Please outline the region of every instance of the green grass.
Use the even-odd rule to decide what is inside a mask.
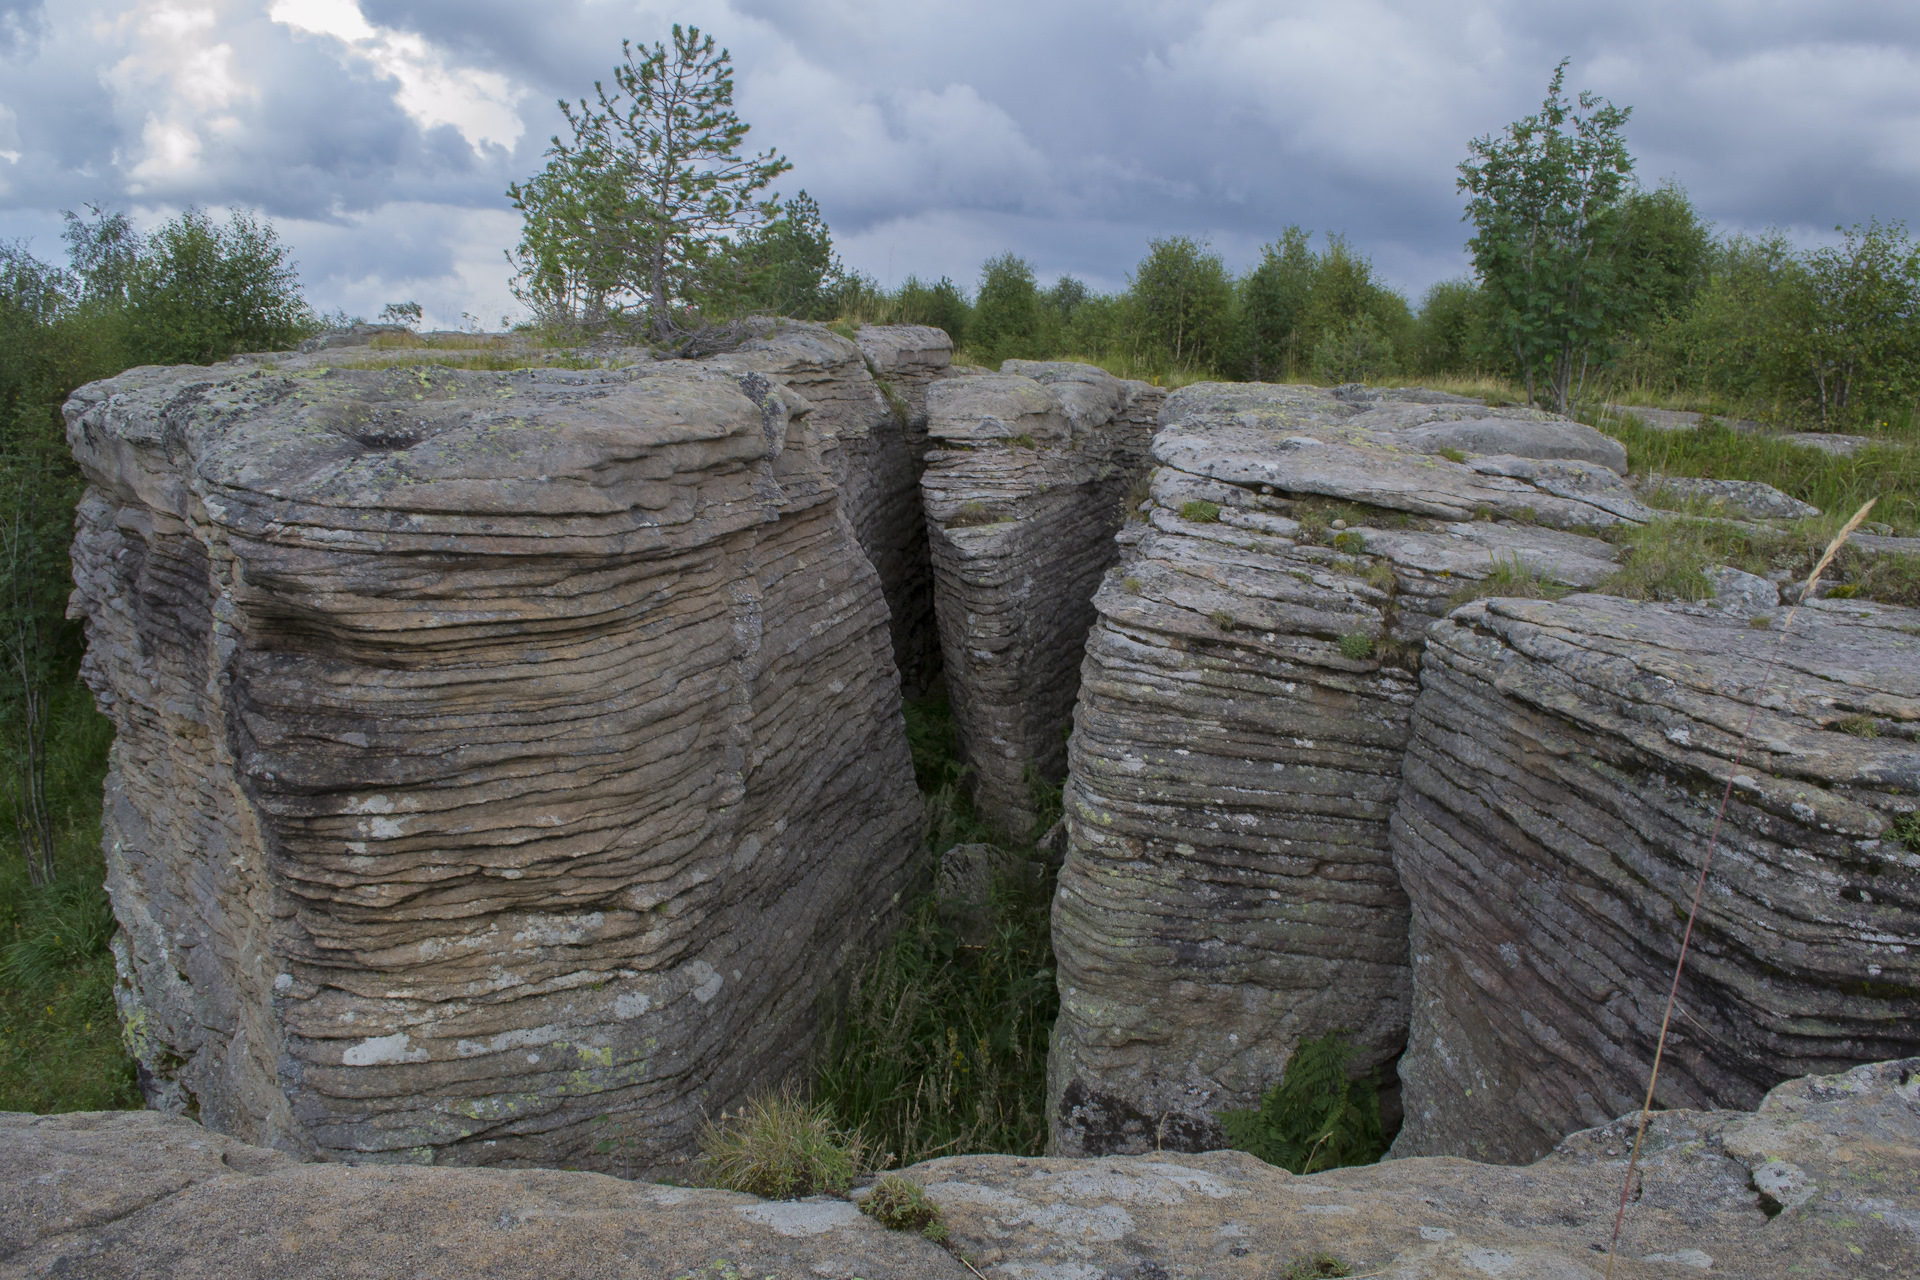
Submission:
[[[914,1231],[937,1243],[945,1241],[949,1233],[938,1206],[918,1183],[897,1174],[890,1174],[876,1181],[869,1195],[860,1203],[860,1209],[889,1230]]]
[[[114,965],[108,946],[113,923],[103,887],[104,866],[100,845],[101,788],[112,727],[93,710],[90,694],[76,682],[61,689],[54,699],[49,737],[48,793],[57,824],[56,877],[51,886],[32,887],[14,833],[10,803],[0,820],[0,1040],[0,1110],[44,1113],[140,1107],[133,1065],[122,1044],[113,998]]]
[[[1675,516],[1655,519],[1642,526],[1616,528],[1608,536],[1619,549],[1621,568],[1597,589],[1634,599],[1689,601],[1711,599],[1712,591],[1704,570],[1720,563],[1760,576],[1785,571],[1792,580],[1803,580],[1830,540],[1836,521],[1829,517],[1794,522],[1777,529],[1756,528],[1726,521]],[[1920,555],[1866,555],[1850,549],[1842,551],[1824,577],[1829,596],[1865,598],[1892,604],[1920,606]]]
[[[945,923],[930,895],[913,906],[906,923],[886,948],[858,973],[831,1017],[813,1079],[811,1096],[875,1151],[877,1165],[905,1165],[936,1156],[975,1152],[1041,1155],[1047,1130],[1044,1102],[1047,1040],[1058,1008],[1050,930],[1053,876],[995,877],[988,896],[989,929],[984,941],[969,945]],[[917,777],[930,808],[929,853],[992,836],[968,803],[947,700],[939,693],[907,707],[908,735]],[[1045,814],[1058,814],[1057,802],[1041,806]]]
[[[737,1114],[724,1114],[716,1121],[709,1121],[702,1133],[700,1163],[703,1180],[709,1185],[774,1199],[793,1199],[819,1194],[840,1194],[872,1167],[867,1158],[867,1148],[858,1131],[842,1128],[829,1108],[788,1091],[748,1101]]]
[[[1223,1111],[1218,1118],[1232,1146],[1296,1174],[1377,1162],[1387,1149],[1378,1109],[1378,1081],[1374,1075],[1354,1079],[1346,1067],[1357,1051],[1339,1032],[1299,1043],[1289,1059],[1282,1078],[1265,1093],[1257,1109]]]
[[[1897,535],[1920,535],[1920,450],[1891,436],[1863,446],[1851,457],[1832,455],[1767,434],[1735,431],[1716,421],[1688,431],[1664,431],[1647,427],[1630,417],[1597,411],[1580,415],[1581,419],[1621,441],[1627,448],[1629,470],[1636,475],[1652,471],[1667,475],[1761,481],[1819,508],[1836,527],[1871,497],[1879,500],[1870,519],[1893,526]]]

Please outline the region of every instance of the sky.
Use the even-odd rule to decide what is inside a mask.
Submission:
[[[1920,3],[1836,0],[1625,0],[1621,3],[1435,0],[1158,0],[675,0],[0,0],[0,240],[24,239],[41,258],[60,259],[61,212],[99,204],[152,227],[188,205],[250,208],[269,217],[292,248],[312,303],[370,317],[389,301],[418,300],[436,326],[519,316],[504,255],[519,235],[505,187],[534,173],[562,119],[556,100],[587,95],[619,59],[622,38],[650,45],[678,21],[710,31],[734,56],[737,106],[754,148],[778,148],[794,165],[777,187],[817,198],[845,262],[885,283],[946,275],[971,288],[984,258],[1010,249],[1031,260],[1043,282],[1070,272],[1097,289],[1120,289],[1154,236],[1205,238],[1238,271],[1289,224],[1345,234],[1408,297],[1467,270],[1456,169],[1470,141],[1538,108],[1554,64],[1571,57],[1568,83],[1634,109],[1626,133],[1646,185],[1675,179],[1722,230],[1784,229],[1805,244],[1872,217],[1920,221]]]

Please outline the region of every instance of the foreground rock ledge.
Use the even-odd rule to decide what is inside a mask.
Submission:
[[[1631,1118],[1570,1136],[1549,1157],[1522,1169],[1427,1157],[1298,1178],[1232,1151],[1076,1160],[980,1156],[940,1159],[907,1170],[938,1202],[969,1265],[916,1236],[887,1233],[842,1200],[770,1203],[734,1193],[633,1183],[581,1172],[307,1166],[152,1112],[0,1117],[0,1277],[83,1275],[95,1280],[287,1280],[315,1276],[421,1280],[619,1278],[946,1280],[1266,1280],[1303,1253],[1333,1252],[1356,1273],[1406,1280],[1596,1280],[1632,1138]],[[1774,1089],[1757,1112],[1663,1112],[1654,1117],[1614,1276],[1619,1280],[1697,1277],[1773,1280],[1785,1275],[1905,1277],[1920,1273],[1920,1058],[1794,1081]]]
[[[784,1078],[807,1054],[817,997],[890,928],[909,883],[923,818],[906,746],[881,581],[857,541],[834,477],[839,439],[814,421],[815,407],[757,367],[796,377],[805,355],[747,348],[699,361],[481,372],[352,352],[137,371],[78,390],[67,406],[69,440],[89,481],[74,548],[74,612],[88,624],[87,679],[116,728],[105,815],[109,887],[120,926],[121,1008],[151,1102],[264,1146],[357,1162],[553,1165],[590,1158],[610,1113],[631,1126],[635,1167],[663,1172],[690,1154],[701,1115]],[[828,354],[867,377],[851,344],[834,337]]]

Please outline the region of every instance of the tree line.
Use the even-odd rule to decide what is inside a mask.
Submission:
[[[1911,424],[1920,387],[1920,250],[1900,221],[1839,228],[1840,242],[1802,251],[1784,233],[1716,234],[1677,183],[1642,186],[1623,132],[1632,110],[1565,89],[1566,61],[1554,69],[1541,110],[1471,142],[1459,170],[1473,274],[1431,286],[1414,306],[1342,235],[1287,226],[1237,275],[1207,243],[1181,234],[1153,240],[1121,291],[1099,294],[1068,274],[1044,286],[1033,263],[1009,251],[984,263],[972,286],[911,278],[891,289],[841,264],[819,207],[804,191],[786,201],[765,193],[790,164],[777,152],[741,153],[749,129],[732,109],[731,61],[708,35],[674,26],[671,41],[624,51],[611,90],[596,83],[595,102],[560,103],[573,136],[554,138],[543,171],[508,192],[525,217],[513,286],[541,328],[562,334],[622,325],[659,341],[682,329],[757,312],[807,319],[925,323],[946,330],[966,359],[993,366],[1008,358],[1082,357],[1140,375],[1337,382],[1425,378],[1494,379],[1518,385],[1527,400],[1561,409],[1625,388],[1713,402],[1750,414],[1826,427]]]

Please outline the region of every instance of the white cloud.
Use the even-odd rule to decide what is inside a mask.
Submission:
[[[247,204],[273,217],[297,251],[315,304],[365,313],[413,296],[445,323],[468,311],[494,322],[509,299],[503,251],[517,236],[503,189],[537,169],[547,136],[564,127],[552,100],[588,95],[618,57],[622,36],[646,46],[689,19],[731,47],[750,146],[781,148],[796,166],[777,186],[819,198],[845,261],[882,279],[948,274],[971,287],[983,258],[1008,248],[1032,258],[1044,279],[1067,270],[1100,287],[1119,287],[1155,235],[1205,235],[1237,267],[1288,223],[1342,231],[1409,295],[1462,269],[1455,168],[1469,139],[1536,109],[1553,63],[1572,54],[1571,82],[1636,108],[1628,133],[1646,179],[1679,178],[1707,216],[1733,227],[1786,226],[1829,236],[1834,223],[1897,216],[1920,205],[1920,7],[1907,0],[1777,0],[1757,9],[1720,0],[1631,0],[1585,9],[1501,0],[980,0],[964,14],[929,0],[464,0],[64,0],[44,5],[27,36],[0,39],[0,231],[57,246],[58,211],[89,201],[154,210]]]
[[[102,73],[102,81],[121,102],[142,110],[141,147],[132,154],[119,157],[129,176],[129,194],[143,194],[157,185],[191,176],[200,165],[203,132],[230,132],[241,127],[233,108],[257,97],[257,90],[235,74],[233,45],[220,38],[220,15],[212,8],[159,0],[141,5],[121,17],[116,26],[132,30],[131,51]]]
[[[450,64],[444,52],[417,34],[376,26],[364,19],[356,0],[276,0],[268,12],[273,21],[300,31],[340,40],[350,57],[362,60],[399,85],[394,100],[423,130],[451,124],[475,150],[487,144],[511,149],[526,130],[517,108],[527,93],[500,73]]]

